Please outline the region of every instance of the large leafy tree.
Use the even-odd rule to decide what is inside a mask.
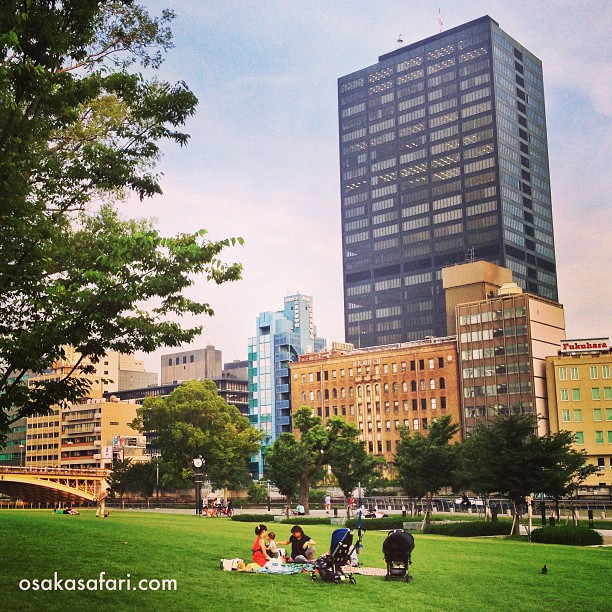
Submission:
[[[338,469],[342,479],[348,480],[349,476],[358,478],[365,473],[364,466],[370,465],[359,449],[365,454],[362,444],[357,441],[359,430],[340,417],[333,417],[324,422],[318,417],[312,415],[311,409],[303,406],[293,414],[293,428],[299,431],[299,437],[289,434],[283,434],[268,448],[265,458],[268,471],[272,479],[278,485],[279,480],[289,484],[299,482],[299,500],[309,514],[309,491],[312,484],[322,477],[325,465],[329,465]],[[340,472],[339,456],[343,449],[350,454],[345,457],[349,465],[342,465]],[[283,451],[289,451],[294,460],[288,462],[283,455]],[[355,470],[355,474],[350,474],[351,470]]]
[[[131,194],[145,198],[162,192],[155,166],[163,140],[185,145],[189,136],[180,129],[193,113],[197,100],[184,83],[170,84],[142,74],[159,66],[163,52],[172,46],[168,24],[174,14],[166,10],[156,19],[131,0],[7,0],[0,3],[0,436],[20,417],[48,412],[53,404],[75,401],[87,394],[89,383],[84,375],[109,348],[125,352],[152,351],[160,346],[177,346],[194,338],[202,330],[199,324],[188,329],[170,320],[183,315],[213,314],[209,305],[188,299],[182,294],[198,274],[218,283],[240,278],[240,266],[222,264],[218,254],[235,240],[209,241],[203,231],[163,238],[148,222],[124,220],[109,203]],[[44,372],[65,356],[65,346],[73,346],[79,357],[73,370],[58,379],[26,385],[27,374]]]
[[[453,472],[457,455],[456,446],[449,444],[459,429],[459,425],[452,422],[450,416],[445,416],[432,423],[427,436],[418,431],[411,432],[405,429],[400,431],[400,440],[396,454],[396,467],[400,485],[408,496],[419,499],[427,496],[429,500],[441,487],[453,485]]]
[[[201,455],[205,461],[205,474],[215,488],[234,488],[245,486],[250,480],[247,465],[249,457],[258,450],[261,436],[235,406],[229,405],[219,394],[216,386],[211,380],[186,382],[164,398],[147,398],[137,412],[138,416],[132,426],[141,431],[156,432],[155,444],[161,452],[167,470],[165,480],[170,484],[172,475],[176,486],[192,483],[192,459]]]

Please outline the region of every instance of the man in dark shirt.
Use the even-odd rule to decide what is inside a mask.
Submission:
[[[316,542],[304,533],[301,527],[296,525],[292,527],[289,540],[281,542],[277,542],[277,545],[285,545],[292,544],[291,555],[289,560],[298,563],[306,563],[314,561],[315,557],[315,548]]]

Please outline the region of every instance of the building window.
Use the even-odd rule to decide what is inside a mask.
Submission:
[[[570,374],[571,380],[578,380],[579,378],[578,367],[571,367],[570,370]]]
[[[580,401],[581,399],[581,393],[580,388],[576,388],[572,389],[572,400],[575,401]]]
[[[598,379],[598,370],[597,366],[590,366],[590,378],[593,379]]]
[[[601,399],[600,394],[600,388],[593,388],[591,389],[592,395],[592,400],[597,401]]]
[[[612,400],[612,387],[604,387],[604,400]]]
[[[309,394],[310,400],[310,401],[314,401],[314,391],[311,390]]]
[[[598,444],[603,444],[604,442],[604,438],[603,431],[595,431],[595,443]]]
[[[195,356],[194,355],[190,355],[190,363],[194,363],[195,360]]]
[[[444,368],[444,359],[443,357],[439,357],[438,360],[438,367],[440,368]]]
[[[611,375],[611,367],[608,365],[603,365],[602,368],[602,378],[606,379],[610,379]]]
[[[429,384],[431,390],[435,390],[436,387],[435,380],[434,378],[431,378]]]
[[[407,392],[408,390],[408,385],[407,381],[403,381],[402,384],[402,390],[403,392]]]
[[[574,421],[577,422],[582,422],[582,410],[580,409],[575,409],[574,412]]]
[[[310,383],[314,382],[314,375],[311,371],[311,373],[309,373],[309,381]]]
[[[176,357],[175,360],[175,365],[179,365],[179,357]]]
[[[431,408],[432,410],[436,410],[437,408],[437,399],[435,398],[431,398]]]
[[[399,390],[399,386],[397,382],[393,383],[393,393],[396,394],[397,394]]]
[[[393,373],[397,373],[398,369],[397,368],[397,363],[392,363],[392,371]]]
[[[560,389],[560,401],[569,401],[569,393],[568,389]]]
[[[575,443],[579,445],[584,445],[584,433],[582,432],[575,432]]]
[[[603,457],[598,457],[597,460],[597,464],[600,469],[605,469],[605,458]]]
[[[558,378],[560,381],[564,381],[567,380],[567,368],[564,367],[560,367],[558,370]]]
[[[611,444],[612,444],[612,431],[610,430],[609,429],[607,433],[608,435],[608,443]],[[612,470],[612,456],[610,459],[611,468]]]
[[[170,358],[168,364],[168,366],[172,366],[173,364],[172,358]]]
[[[439,388],[441,389],[445,389],[445,380],[444,378],[440,378],[439,381]]]
[[[565,422],[570,422],[570,411],[569,409],[565,409],[563,410],[562,411],[562,421]]]
[[[419,419],[413,419],[413,429],[416,431],[420,430],[419,429]]]
[[[606,420],[608,421],[612,421],[612,408],[606,408]]]
[[[595,408],[593,411],[593,415],[594,421],[602,421],[602,409],[600,408]]]
[[[446,397],[444,396],[440,398],[440,405],[441,409],[446,409],[447,405],[446,404]]]
[[[302,402],[305,402],[306,400],[306,392],[303,392],[302,395]]]

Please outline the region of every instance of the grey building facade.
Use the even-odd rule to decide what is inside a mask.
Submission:
[[[383,55],[376,64],[338,79],[345,331],[346,340],[358,347],[402,342],[447,334],[441,270],[448,265],[483,259],[511,269],[516,282],[527,292],[558,301],[542,69],[541,61],[501,29],[495,21],[487,16]]]

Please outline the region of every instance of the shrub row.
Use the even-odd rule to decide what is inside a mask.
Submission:
[[[492,521],[490,522],[478,521],[471,521],[469,522],[459,522],[438,524],[432,523],[424,528],[423,533],[430,534],[444,535],[458,537],[473,537],[482,536],[509,535],[510,531],[510,524]]]
[[[274,522],[274,515],[268,514],[240,514],[238,515],[234,514],[231,518],[231,520],[239,522],[248,522],[261,523],[266,524]]]
[[[286,518],[281,521],[280,520],[281,524],[293,524],[306,525],[316,525],[325,524],[329,525],[331,522],[330,517],[319,517],[297,516],[290,516],[288,519]]]
[[[366,530],[384,530],[399,529],[403,528],[403,522],[409,519],[403,517],[400,515],[391,515],[391,516],[375,519],[362,519],[362,528]],[[346,522],[346,527],[353,529],[357,528],[358,522],[358,518],[352,518]]]
[[[581,526],[565,525],[567,526],[544,527],[536,529],[532,532],[531,537],[532,542],[550,544],[555,544],[579,546],[600,545],[603,543],[603,536],[598,532],[585,526]]]

